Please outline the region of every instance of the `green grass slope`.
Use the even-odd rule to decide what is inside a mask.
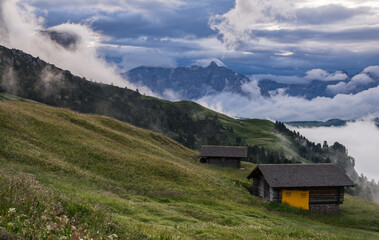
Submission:
[[[339,215],[323,215],[297,210],[282,205],[260,202],[245,190],[250,184],[245,178],[254,166],[247,163],[243,163],[244,170],[221,168],[199,164],[196,159],[198,153],[187,148],[170,139],[110,118],[93,115],[80,114],[67,110],[30,102],[10,101],[0,101],[0,237],[14,237],[30,239],[217,239],[379,239],[379,205],[348,196]]]
[[[280,136],[275,130],[272,122],[264,120],[242,120],[234,119],[203,107],[196,103],[187,101],[171,102],[152,97],[145,96],[136,91],[125,88],[93,82],[77,76],[72,75],[69,71],[66,71],[16,49],[10,49],[0,46],[0,94],[0,98],[10,99],[20,97],[43,103],[52,106],[67,108],[78,112],[96,114],[107,116],[162,134],[190,148],[199,150],[202,144],[233,145],[239,140],[241,144],[259,145],[268,150],[278,152],[283,151],[289,159],[293,157],[300,159],[299,155],[294,151],[287,139]]]

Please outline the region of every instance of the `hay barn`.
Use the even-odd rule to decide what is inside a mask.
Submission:
[[[263,164],[255,167],[253,171],[249,174],[248,178],[253,180],[252,194],[266,199],[273,202],[285,203],[291,206],[307,210],[323,212],[339,213],[339,204],[342,204],[344,200],[344,188],[354,186],[354,184],[345,173],[334,164]]]
[[[245,159],[247,156],[247,148],[245,147],[227,146],[217,146],[205,145],[207,146],[202,146],[201,151],[200,162],[203,163],[216,165],[225,167],[240,168],[241,166],[241,160]]]

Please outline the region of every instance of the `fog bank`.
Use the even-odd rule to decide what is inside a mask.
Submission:
[[[336,141],[344,145],[348,150],[349,155],[355,158],[355,168],[359,174],[363,173],[369,180],[374,179],[377,183],[379,180],[379,130],[372,121],[368,120],[363,121],[349,122],[345,127],[328,127],[306,128],[294,128],[292,127],[289,129],[297,131],[311,141],[322,144],[325,139],[330,146]]]

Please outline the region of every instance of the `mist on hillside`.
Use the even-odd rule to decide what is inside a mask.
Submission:
[[[139,89],[139,91],[149,95],[156,95],[148,88],[140,84],[132,84],[120,76],[117,72],[117,68],[107,63],[97,50],[101,44],[101,39],[108,38],[100,33],[93,30],[90,23],[73,23],[69,22],[48,28],[44,27],[45,18],[34,15],[34,8],[22,1],[22,7],[19,0],[4,0],[0,2],[0,45],[10,48],[16,48],[41,59],[49,63],[54,64],[63,69],[71,71],[75,75],[95,81],[133,89]]]
[[[379,129],[372,120],[363,120],[362,121],[348,122],[346,126],[342,127],[326,127],[304,128],[296,128],[292,127],[291,129],[299,132],[311,141],[323,144],[324,140],[330,145],[337,141],[346,147],[349,155],[355,159],[355,168],[359,174],[363,173],[369,180],[373,179],[377,182],[379,182]]]

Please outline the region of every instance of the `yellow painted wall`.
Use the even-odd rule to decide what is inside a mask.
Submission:
[[[309,191],[293,190],[282,189],[282,202],[294,207],[306,210],[309,210]]]

